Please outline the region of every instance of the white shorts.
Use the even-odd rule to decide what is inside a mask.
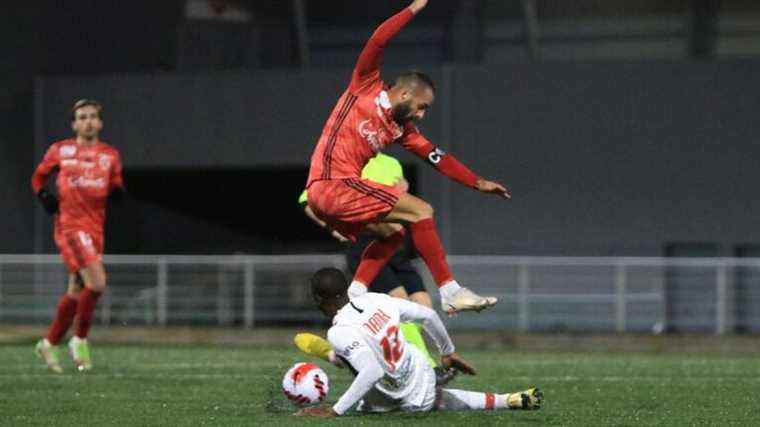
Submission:
[[[410,351],[412,356],[412,372],[409,387],[402,397],[395,397],[390,395],[377,386],[373,387],[363,398],[357,407],[358,412],[388,412],[398,410],[409,412],[425,412],[433,409],[436,399],[436,379],[435,372],[423,355],[413,346],[409,345],[406,351]]]

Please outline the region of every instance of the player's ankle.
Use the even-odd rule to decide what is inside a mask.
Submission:
[[[454,280],[450,280],[445,282],[439,287],[439,291],[443,299],[448,299],[452,297],[455,293],[461,289],[461,286]]]

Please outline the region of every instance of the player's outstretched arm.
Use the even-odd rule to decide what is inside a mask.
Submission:
[[[400,141],[401,145],[407,150],[427,161],[441,173],[453,180],[468,187],[473,188],[484,193],[497,195],[511,200],[511,194],[509,190],[499,183],[483,179],[477,175],[453,156],[436,147],[422,135],[418,131],[415,126],[408,126],[405,134]]]
[[[480,178],[476,182],[475,189],[484,193],[497,195],[503,197],[507,199],[511,199],[511,192],[505,187],[497,182],[490,181]]]
[[[426,6],[428,0],[415,0],[408,7],[385,21],[378,27],[369,40],[362,51],[359,57],[352,76],[351,89],[356,90],[370,82],[379,79],[379,70],[383,55],[384,50],[390,40],[420,11]]]
[[[371,350],[366,344],[360,333],[350,327],[344,326],[335,326],[328,331],[328,340],[337,355],[356,371],[357,375],[351,385],[331,409],[335,415],[341,415],[357,403],[383,376],[383,370]]]
[[[58,146],[54,144],[47,151],[42,161],[37,167],[34,172],[31,179],[32,190],[37,196],[46,211],[52,215],[58,212],[59,205],[57,197],[53,194],[47,191],[44,187],[53,171],[59,167],[59,151]]]
[[[442,365],[446,368],[452,368],[469,375],[476,375],[476,369],[458,355],[455,351],[454,345],[439,316],[435,311],[427,307],[406,300],[391,298],[397,305],[400,315],[402,321],[421,321],[425,330],[435,342],[441,355]]]

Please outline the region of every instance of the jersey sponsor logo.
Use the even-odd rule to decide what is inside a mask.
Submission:
[[[76,146],[72,145],[64,145],[60,147],[59,152],[59,156],[62,157],[70,157],[76,154],[77,148]]]
[[[61,165],[64,166],[71,166],[79,164],[77,159],[64,159],[62,160],[61,161]]]
[[[428,154],[428,161],[434,165],[438,164],[446,153],[442,150],[441,149],[436,147],[435,149]]]
[[[360,347],[361,347],[361,343],[357,341],[354,341],[354,342],[344,348],[342,353],[343,357],[349,357],[352,352]]]
[[[383,108],[387,110],[391,108],[392,106],[387,91],[384,90],[379,93],[379,95],[375,98],[375,102],[378,106]]]
[[[379,308],[368,320],[367,322],[363,323],[363,327],[370,331],[374,335],[378,334],[391,319],[391,317],[385,313]]]
[[[362,120],[359,124],[357,129],[361,137],[362,137],[367,141],[371,148],[375,152],[379,152],[383,149],[378,137],[378,132],[372,125],[370,120]]]
[[[70,186],[78,188],[106,188],[106,180],[103,178],[87,178],[83,176],[79,176],[77,177],[70,177],[68,180]]]
[[[111,165],[111,156],[106,154],[101,154],[98,159],[98,163],[101,169],[105,171],[109,170],[109,169]]]

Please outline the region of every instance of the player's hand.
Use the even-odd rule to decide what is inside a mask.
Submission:
[[[293,415],[303,417],[310,417],[325,418],[336,417],[340,415],[336,414],[331,407],[321,406],[314,406],[310,407],[307,407],[300,410]]]
[[[330,230],[331,234],[331,236],[340,242],[343,243],[349,242],[349,239],[342,235],[342,234],[335,230]]]
[[[409,189],[409,183],[405,178],[401,177],[400,177],[394,182],[393,186],[398,189],[401,193],[407,193]]]
[[[415,0],[410,4],[409,8],[413,11],[412,12],[416,14],[417,13],[421,10],[424,9],[428,2],[427,0]]]
[[[329,362],[335,366],[341,369],[345,368],[345,366],[342,360],[336,356],[335,352],[332,350],[330,350],[327,356]]]
[[[511,192],[505,187],[499,183],[479,178],[476,182],[476,189],[484,193],[493,194],[501,196],[507,199],[511,199]]]
[[[468,362],[463,359],[456,353],[452,353],[441,358],[443,368],[453,368],[465,374],[470,375],[476,375],[476,370]]]
[[[36,195],[42,204],[46,212],[51,215],[57,214],[59,210],[59,203],[58,199],[55,195],[50,193],[47,190],[43,189]]]

